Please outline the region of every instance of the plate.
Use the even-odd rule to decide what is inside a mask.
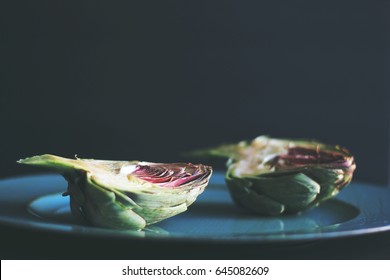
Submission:
[[[69,205],[69,198],[61,196],[68,186],[66,182],[60,175],[48,174],[18,177],[0,180],[0,223],[17,226],[70,234],[133,238],[176,240],[192,240],[254,242],[305,241],[366,234],[374,232],[390,230],[390,188],[356,182],[352,183],[341,192],[336,199],[331,199],[312,209],[298,215],[289,215],[277,217],[261,217],[249,214],[241,210],[234,205],[224,182],[224,174],[220,172],[215,172],[206,190],[187,211],[150,227],[143,231],[105,229],[76,223],[72,217]]]

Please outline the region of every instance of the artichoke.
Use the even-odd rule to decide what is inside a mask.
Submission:
[[[353,156],[343,147],[328,145],[313,141],[280,139],[271,138],[264,136],[260,136],[251,141],[243,141],[237,144],[229,144],[210,149],[196,151],[191,154],[195,156],[222,157],[228,158],[227,165],[228,169],[225,178],[232,197],[236,204],[254,213],[264,215],[278,215],[284,213],[297,213],[317,205],[321,202],[334,196],[351,181],[353,173],[356,167]]]
[[[70,195],[70,205],[73,216],[78,220],[86,221],[95,226],[118,229],[134,229],[139,230],[148,225],[153,224],[183,212],[195,201],[198,195],[202,193],[208,183],[212,173],[212,168],[201,164],[197,165],[189,163],[174,163],[168,164],[137,161],[114,161],[83,159],[69,159],[51,155],[41,155],[19,160],[20,163],[47,167],[60,173],[68,182],[68,189],[66,193]]]

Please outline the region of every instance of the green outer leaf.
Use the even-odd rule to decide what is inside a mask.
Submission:
[[[321,190],[316,200],[317,201],[322,201],[330,198],[337,194],[341,188],[345,186],[343,182],[345,179],[344,171],[340,169],[328,169],[316,167],[307,168],[304,173],[320,184]]]
[[[84,188],[85,196],[85,202],[80,207],[84,212],[83,214],[95,225],[106,227],[122,229],[120,228],[128,228],[141,229],[146,226],[146,220],[143,218],[133,210],[134,206],[132,203],[126,203],[126,201],[120,198],[118,201],[116,193],[108,190],[97,185],[87,175],[87,184],[79,187]]]
[[[148,224],[152,224],[162,220],[186,211],[188,207],[195,201],[198,195],[202,193],[206,186],[205,184],[189,190],[181,190],[183,191],[174,195],[170,195],[166,193],[127,193],[127,195],[135,201],[136,201],[140,208],[135,209],[134,211],[144,217]]]
[[[256,178],[251,178],[253,185],[253,190],[259,194],[265,195],[285,205],[287,212],[293,211],[299,211],[304,209],[314,201],[320,192],[320,185],[309,177],[302,173],[292,174],[292,175],[270,178],[260,176]]]
[[[184,203],[174,206],[171,207],[145,208],[135,211],[138,213],[145,219],[148,225],[156,223],[160,221],[171,217],[186,211],[187,209],[187,205],[184,201]]]
[[[227,176],[226,181],[230,191],[231,196],[235,203],[243,208],[255,213],[262,215],[278,215],[284,212],[286,206],[266,196],[257,193],[251,189],[252,185],[250,181],[244,180],[240,178],[231,178]]]

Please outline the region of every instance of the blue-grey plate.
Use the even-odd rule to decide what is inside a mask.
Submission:
[[[390,189],[372,185],[354,182],[347,187],[336,198],[325,202],[318,207],[297,215],[274,217],[261,217],[249,214],[237,208],[233,203],[224,182],[223,173],[215,172],[209,185],[204,192],[186,212],[161,222],[143,231],[119,230],[104,229],[76,223],[70,214],[69,198],[61,196],[68,186],[66,182],[60,175],[40,175],[12,178],[0,180],[0,223],[71,234],[117,237],[188,240],[248,242],[305,241],[346,236],[358,235],[381,231],[390,230]]]

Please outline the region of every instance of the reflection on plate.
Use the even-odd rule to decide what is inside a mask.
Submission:
[[[66,189],[66,182],[59,175],[40,175],[7,179],[0,181],[0,222],[40,229],[77,234],[117,236],[135,238],[161,238],[165,239],[250,241],[257,242],[277,241],[308,240],[363,234],[377,231],[390,230],[390,190],[386,188],[357,183],[353,183],[339,194],[337,198],[325,202],[318,207],[297,215],[274,217],[261,217],[252,215],[242,211],[234,205],[224,183],[223,174],[216,172],[206,190],[186,212],[149,227],[145,231],[119,230],[112,230],[93,227],[76,223],[71,216],[69,205],[69,198],[61,195]]]

